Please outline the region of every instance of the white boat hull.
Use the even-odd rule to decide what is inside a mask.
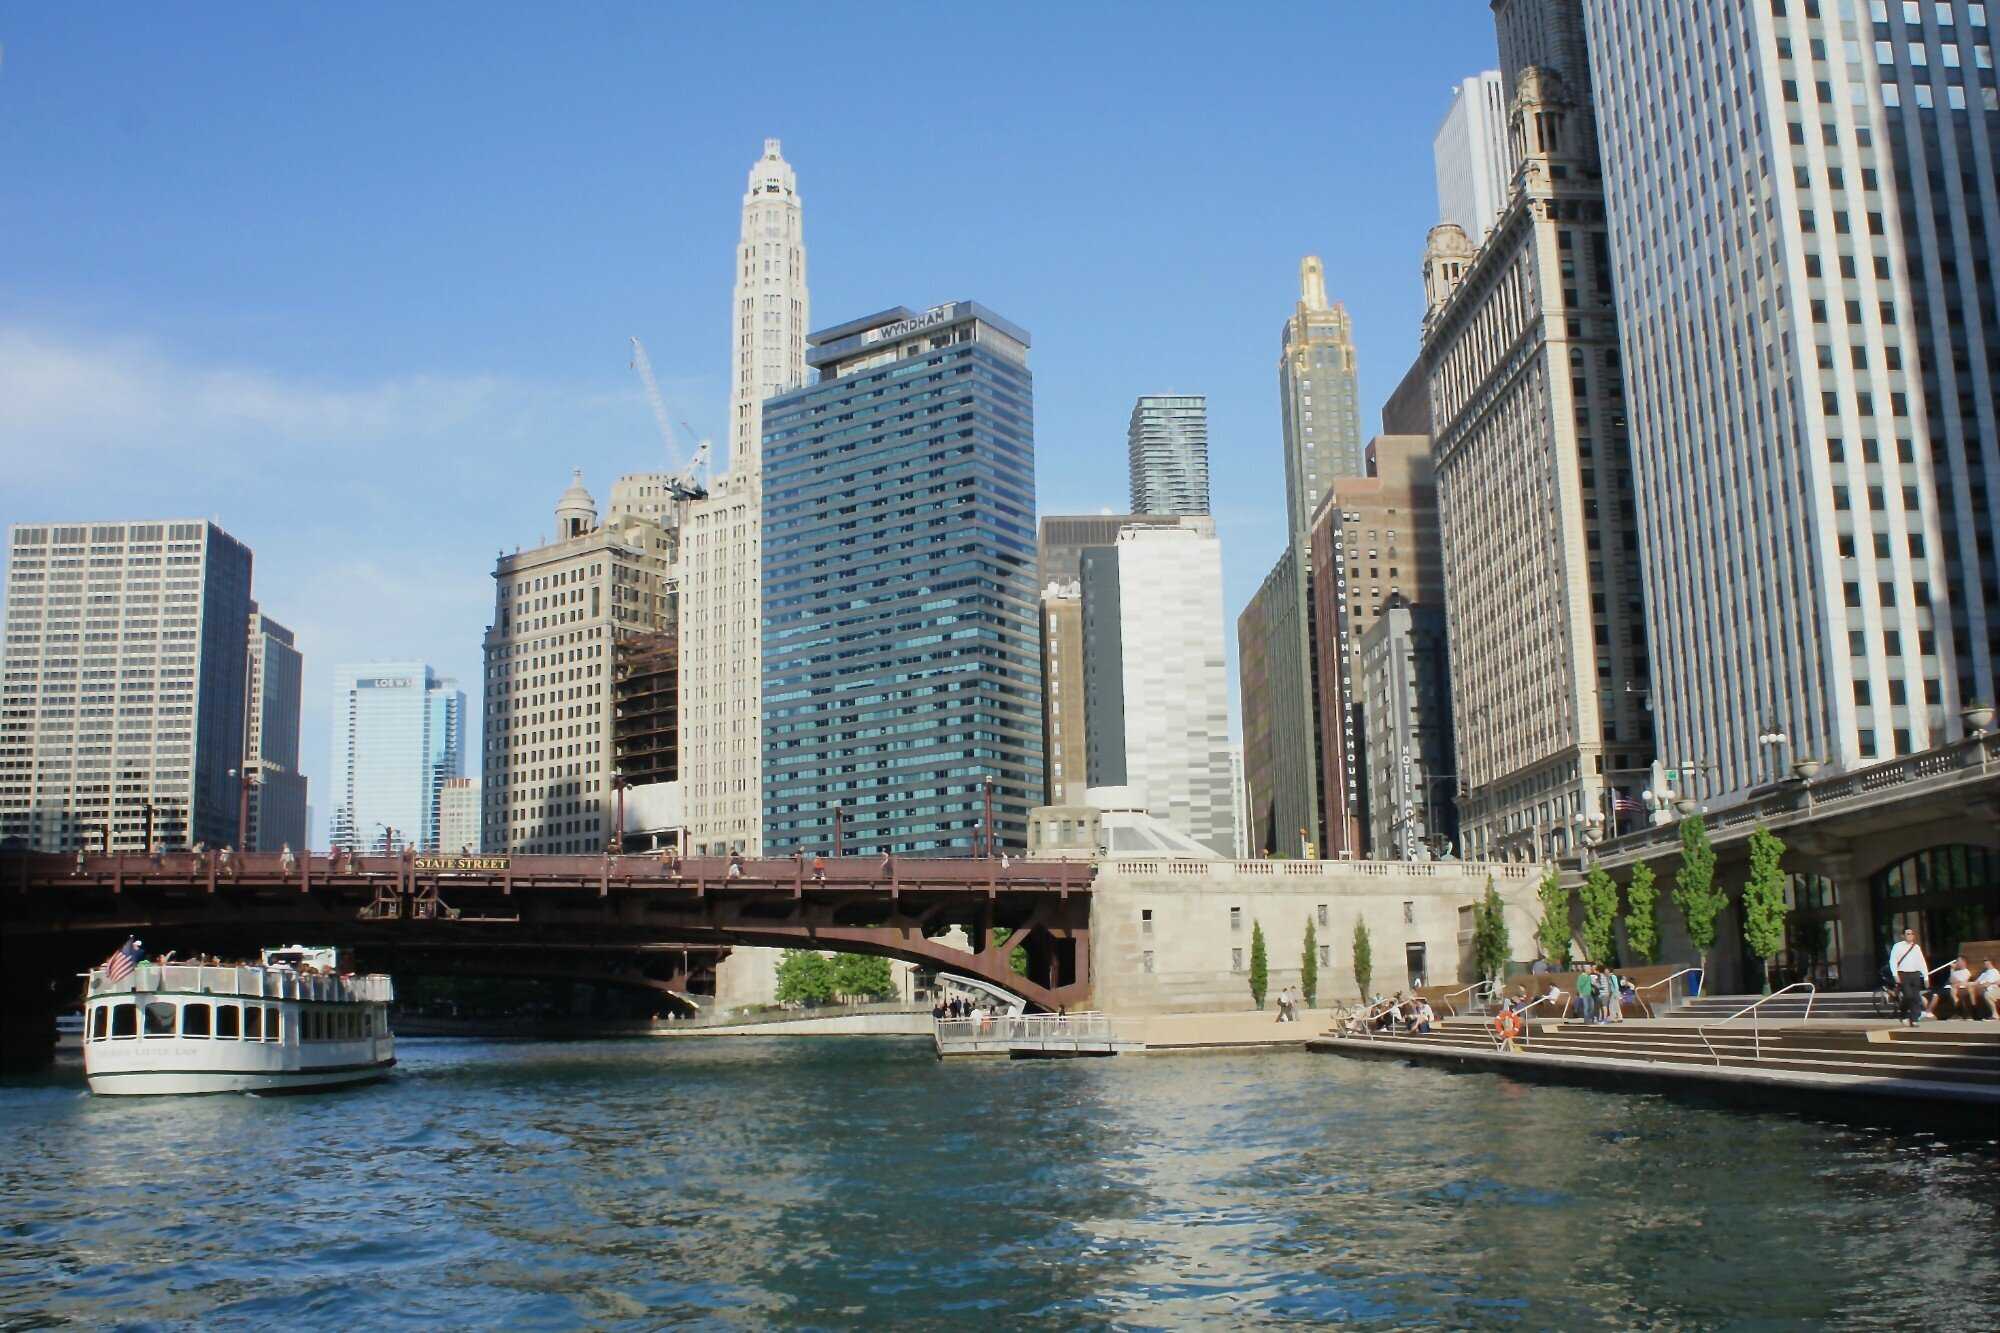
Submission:
[[[339,1068],[256,1071],[138,1069],[90,1074],[88,1081],[92,1094],[109,1096],[303,1092],[364,1083],[384,1077],[396,1064],[393,1057],[372,1064]]]

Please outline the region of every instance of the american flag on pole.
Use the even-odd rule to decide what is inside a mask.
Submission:
[[[143,957],[143,949],[139,940],[129,937],[125,944],[105,961],[104,966],[108,982],[117,983],[130,976],[136,965]]]

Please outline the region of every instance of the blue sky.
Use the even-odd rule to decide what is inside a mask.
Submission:
[[[1032,331],[1042,512],[1125,506],[1124,423],[1140,392],[1206,392],[1231,623],[1283,545],[1275,354],[1304,253],[1324,256],[1330,289],[1355,315],[1365,432],[1416,351],[1423,233],[1436,218],[1431,142],[1455,82],[1495,62],[1484,0],[1279,5],[812,5],[18,6],[0,13],[0,521],[209,515],[253,547],[261,604],[298,631],[307,659],[304,764],[317,786],[327,772],[328,689],[336,662],[419,657],[459,676],[476,703],[493,554],[542,539],[573,466],[602,500],[617,473],[657,466],[663,451],[628,360],[628,336],[646,341],[675,416],[716,435],[725,419],[731,258],[745,176],[766,135],[779,137],[800,178],[816,326],[890,306],[975,298]]]

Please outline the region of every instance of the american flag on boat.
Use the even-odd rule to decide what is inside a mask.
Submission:
[[[108,982],[115,983],[122,981],[132,973],[136,965],[144,956],[140,941],[135,938],[129,938],[124,944],[106,960],[104,966]]]

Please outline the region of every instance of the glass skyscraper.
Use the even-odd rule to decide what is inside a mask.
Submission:
[[[331,846],[352,850],[438,850],[441,792],[446,780],[464,776],[463,736],[465,697],[454,679],[440,677],[422,662],[388,662],[336,668],[334,690],[332,808],[329,827]]]
[[[817,333],[806,356],[819,380],[764,403],[763,676],[764,843],[767,854],[831,847],[835,806],[844,812],[844,848],[853,853],[971,851],[980,837],[989,778],[994,836],[1000,846],[1022,847],[1028,809],[1043,798],[1041,690],[1036,615],[1032,394],[1027,333],[973,302],[953,302],[918,313],[899,307]]]
[[[1204,515],[1210,512],[1208,429],[1205,395],[1148,395],[1137,398],[1128,426],[1128,455],[1132,512],[1150,515]]]

